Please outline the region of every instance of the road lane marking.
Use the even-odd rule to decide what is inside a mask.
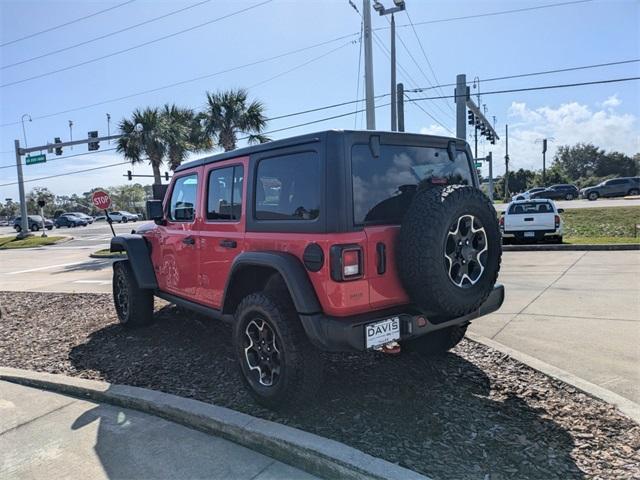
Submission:
[[[72,283],[89,284],[107,285],[112,283],[111,280],[77,280]]]
[[[6,273],[6,275],[14,275],[19,274],[39,271],[62,267],[70,266],[88,263],[106,263],[103,261],[92,262],[85,260],[81,261],[75,262],[47,266],[30,269],[23,270],[11,272]]]

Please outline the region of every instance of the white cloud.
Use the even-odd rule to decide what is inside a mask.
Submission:
[[[636,116],[628,113],[618,113],[614,109],[622,103],[615,94],[597,105],[595,109],[589,106],[575,102],[566,103],[558,106],[546,106],[533,109],[523,102],[513,102],[508,112],[509,122],[509,146],[510,168],[542,169],[541,144],[535,140],[553,137],[553,141],[549,143],[547,154],[547,166],[551,164],[557,145],[572,145],[580,142],[591,143],[606,150],[616,150],[632,155],[640,151],[640,133]],[[501,139],[495,146],[486,145],[486,152],[492,149],[494,158],[494,172],[500,173],[504,171],[504,140],[503,129],[500,133]]]
[[[436,124],[431,125],[420,129],[420,133],[426,135],[447,136],[451,136],[450,132],[440,125]]]
[[[601,103],[601,106],[605,108],[614,108],[619,106],[623,102],[618,98],[617,94],[614,94]]]

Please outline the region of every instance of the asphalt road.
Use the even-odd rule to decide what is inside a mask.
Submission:
[[[627,199],[619,198],[613,199],[599,199],[595,201],[592,201],[581,199],[569,201],[555,201],[558,208],[571,209],[596,208],[615,207],[623,207],[640,206],[640,198]],[[495,204],[496,211],[505,211],[507,204]]]
[[[640,280],[640,251],[583,252],[568,251],[564,252],[504,252],[499,281],[506,287],[506,302],[498,312],[475,321],[471,327],[472,331],[558,367],[634,401],[640,403]],[[70,242],[61,245],[27,250],[0,251],[0,290],[11,291],[84,292],[111,293],[112,259],[90,259],[87,255],[99,245],[74,245]],[[98,242],[92,237],[85,242]]]

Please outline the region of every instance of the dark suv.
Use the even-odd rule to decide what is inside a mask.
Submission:
[[[54,221],[56,228],[65,227],[69,227],[67,228],[82,226],[87,226],[87,221],[79,217],[74,214],[68,213],[64,213],[57,217]]]
[[[600,197],[618,197],[630,195],[638,195],[640,192],[640,177],[623,177],[621,178],[611,179],[602,182],[596,186],[583,188],[580,192],[581,196],[592,201],[596,200]]]
[[[501,237],[494,205],[480,192],[470,151],[465,141],[424,135],[367,131],[326,131],[250,147],[193,161],[177,168],[163,202],[158,200],[147,203],[147,215],[156,222],[139,233],[113,237],[110,251],[127,251],[127,260],[114,263],[113,296],[118,317],[125,326],[141,326],[153,321],[154,296],[233,325],[232,339],[242,377],[257,400],[272,408],[303,405],[320,386],[321,351],[346,352],[373,350],[391,355],[410,350],[426,355],[445,353],[462,339],[470,322],[501,307],[505,290],[496,283],[501,257]]]
[[[568,184],[556,184],[558,185],[553,185],[541,191],[536,192],[530,195],[531,199],[539,198],[541,199],[564,200],[572,200],[579,197],[579,191],[576,186]]]

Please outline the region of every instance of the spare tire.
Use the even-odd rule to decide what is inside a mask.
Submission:
[[[472,186],[456,185],[452,186],[429,186],[417,191],[403,220],[398,239],[396,255],[399,277],[411,300],[433,321],[442,321],[474,312],[487,299],[496,282],[500,267],[502,248],[497,215],[492,203],[482,192]]]

